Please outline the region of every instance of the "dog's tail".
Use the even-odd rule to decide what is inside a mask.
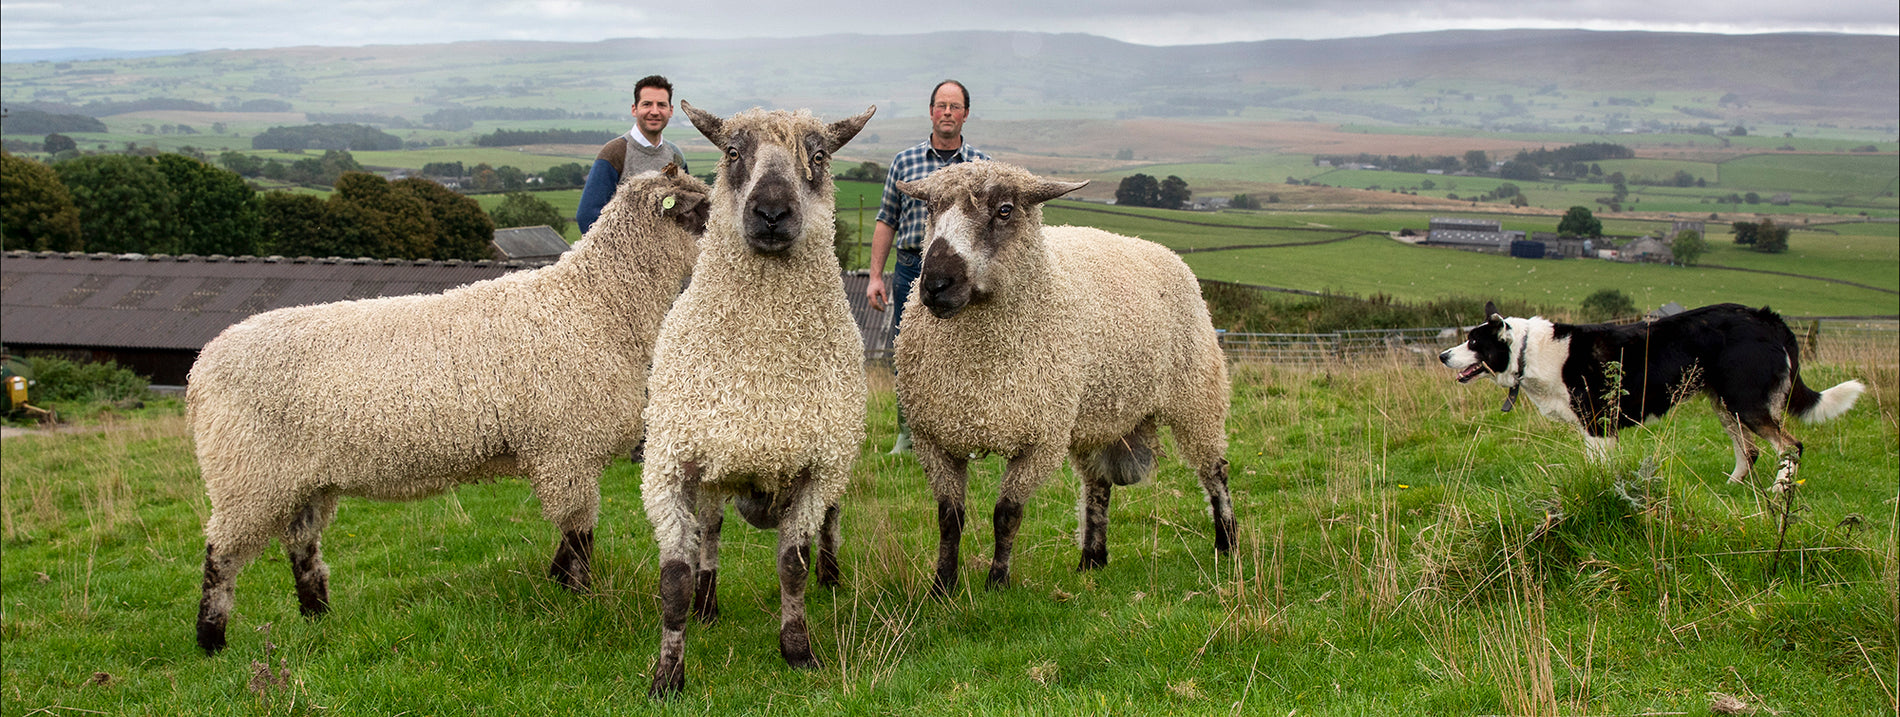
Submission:
[[[1825,422],[1844,413],[1853,407],[1865,388],[1861,382],[1856,380],[1846,381],[1818,393],[1805,385],[1798,374],[1793,377],[1788,407],[1790,412],[1806,422],[1813,423]]]
[[[1781,326],[1781,338],[1789,364],[1789,392],[1786,407],[1789,413],[1808,423],[1825,422],[1842,414],[1851,409],[1865,389],[1864,384],[1856,380],[1846,381],[1818,393],[1804,384],[1800,374],[1800,344],[1783,319],[1766,306],[1756,312],[1760,318]]]

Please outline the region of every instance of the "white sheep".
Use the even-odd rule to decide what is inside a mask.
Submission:
[[[1008,460],[993,518],[996,544],[987,587],[1007,586],[1013,542],[1027,497],[1068,458],[1081,484],[1078,503],[1080,570],[1107,564],[1107,511],[1112,486],[1139,483],[1155,475],[1159,424],[1169,425],[1186,462],[1196,467],[1212,513],[1215,549],[1227,553],[1234,543],[1236,525],[1227,484],[1225,419],[1230,396],[1225,362],[1194,274],[1171,251],[1153,243],[1089,228],[1042,226],[1040,204],[1085,185],[1041,179],[1023,169],[996,162],[973,162],[943,168],[921,181],[897,183],[900,191],[926,201],[930,210],[924,261],[896,347],[897,391],[915,440],[914,448],[938,502],[939,547],[934,590],[947,595],[958,583],[958,549],[964,522],[968,457],[978,454],[999,454]]]
[[[189,376],[188,411],[210,504],[198,643],[209,654],[224,647],[236,575],[277,537],[289,555],[302,613],[315,616],[328,610],[328,569],[320,558],[319,542],[343,495],[405,501],[446,492],[458,485],[503,476],[524,476],[561,537],[549,574],[572,590],[588,588],[601,468],[640,441],[650,352],[662,318],[691,270],[706,219],[706,184],[672,168],[626,179],[591,232],[555,264],[429,295],[398,296],[282,309],[259,314],[228,328],[203,349]]]
[[[778,531],[777,566],[780,590],[782,656],[793,667],[817,667],[805,621],[804,595],[811,539],[825,525],[819,577],[835,581],[835,561],[822,557],[836,550],[836,508],[865,435],[866,394],[862,340],[848,306],[832,245],[834,188],[829,172],[829,156],[857,134],[875,110],[827,125],[806,112],[751,110],[724,120],[681,102],[696,128],[723,154],[694,280],[665,319],[656,345],[646,417],[648,428],[642,491],[659,547],[663,626],[649,694],[662,697],[684,688],[684,630],[689,606],[708,622],[716,615],[717,547],[724,501],[735,497],[748,522]]]

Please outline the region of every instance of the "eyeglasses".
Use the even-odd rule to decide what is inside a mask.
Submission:
[[[961,111],[965,109],[964,105],[957,103],[944,103],[940,102],[932,105],[932,109],[938,111]]]

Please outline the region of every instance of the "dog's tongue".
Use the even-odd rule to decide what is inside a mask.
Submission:
[[[1468,382],[1485,370],[1484,363],[1478,362],[1458,374],[1457,379],[1460,383]]]

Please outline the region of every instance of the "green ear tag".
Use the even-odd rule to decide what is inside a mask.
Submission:
[[[672,196],[669,196],[663,199],[662,206],[663,210],[671,210],[676,204],[676,198]]]

